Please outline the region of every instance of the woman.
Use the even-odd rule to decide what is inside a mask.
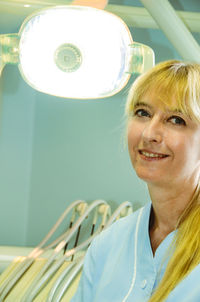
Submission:
[[[147,301],[154,302],[168,301],[169,302],[200,302],[200,190],[199,186],[200,166],[200,65],[171,60],[159,64],[136,80],[131,88],[126,106],[126,111],[128,119],[127,132],[129,153],[132,164],[138,176],[146,182],[152,202],[125,218],[121,219],[99,235],[91,245],[86,256],[84,268],[78,290],[72,302],[123,302],[128,301],[143,302]]]

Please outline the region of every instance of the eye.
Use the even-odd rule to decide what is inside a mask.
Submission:
[[[143,109],[138,109],[134,112],[134,116],[143,117],[150,117],[150,114],[147,110]]]
[[[181,125],[186,126],[186,123],[184,119],[178,116],[172,116],[167,120],[169,121],[173,124],[177,125]]]

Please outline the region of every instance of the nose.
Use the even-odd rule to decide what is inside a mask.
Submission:
[[[158,116],[157,118],[156,116],[152,118],[146,123],[145,122],[145,126],[143,130],[143,137],[144,141],[154,143],[161,143],[163,136],[163,126]]]

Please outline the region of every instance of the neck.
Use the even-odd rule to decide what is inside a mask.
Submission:
[[[148,187],[153,207],[153,227],[155,227],[171,231],[175,229],[180,217],[186,208],[189,204],[196,189],[196,185],[192,187],[187,187],[182,184],[180,187],[167,188],[158,187],[150,185]]]
[[[158,187],[154,185],[148,185],[148,187],[152,202],[152,211],[150,219],[149,230],[150,237],[152,248],[153,254],[157,248],[164,238],[171,232],[176,229],[180,218],[186,208],[189,204],[191,200],[195,190],[195,185],[194,187],[190,187],[182,185],[179,188],[178,186],[171,188],[167,188]]]

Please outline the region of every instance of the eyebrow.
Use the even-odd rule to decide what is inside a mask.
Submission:
[[[137,103],[136,101],[136,105],[135,103],[134,107],[138,107],[142,106],[147,107],[151,109],[152,109],[152,106],[144,102],[142,102],[138,101]]]
[[[139,106],[143,107],[141,106],[146,107],[150,109],[153,109],[153,107],[147,103],[139,101],[135,103],[134,108],[141,107]],[[170,113],[174,113],[175,115],[175,113],[184,114],[180,109],[176,109],[172,110],[165,110]]]

